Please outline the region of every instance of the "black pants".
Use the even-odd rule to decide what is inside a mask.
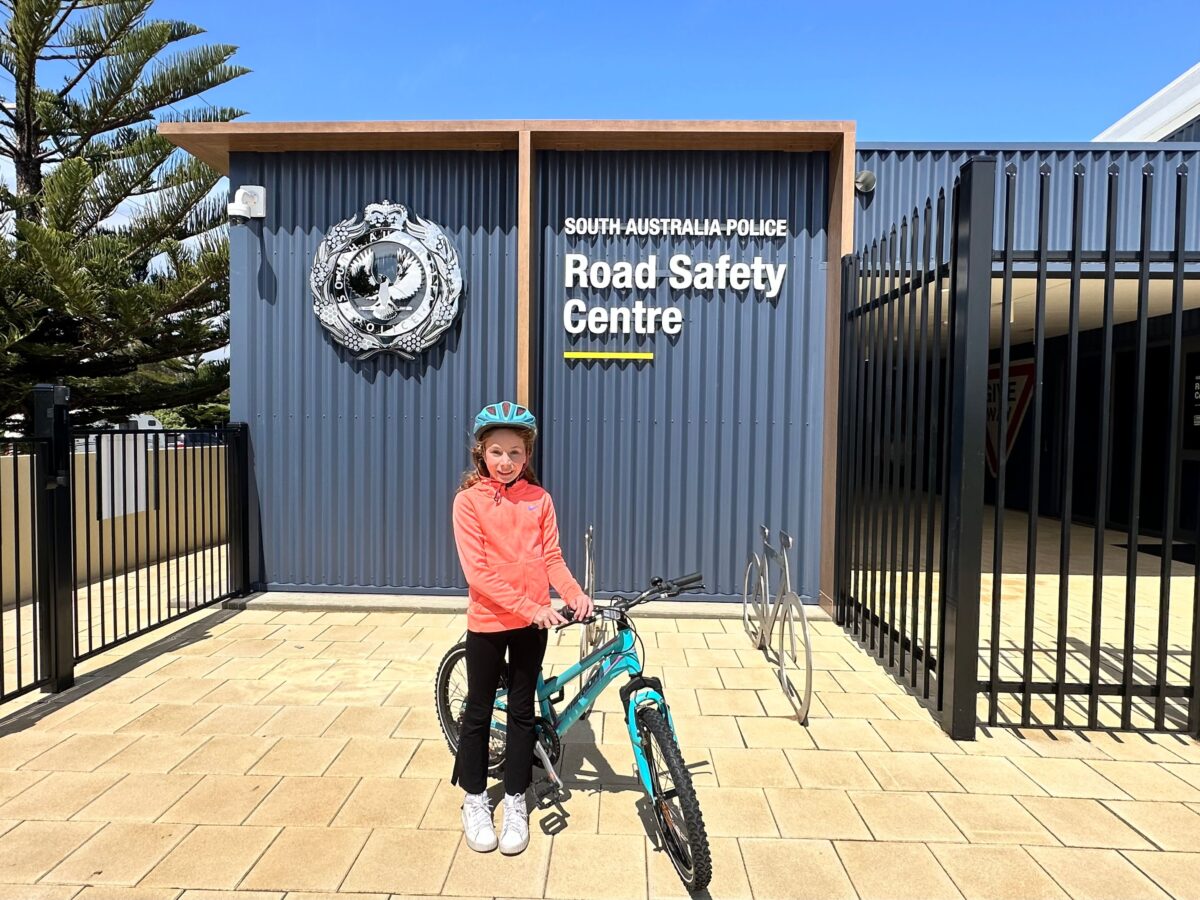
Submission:
[[[488,751],[493,705],[502,674],[508,679],[507,713],[507,740],[504,777],[506,794],[523,794],[531,783],[535,741],[534,718],[534,698],[537,682],[547,643],[546,630],[530,627],[497,632],[468,632],[466,636],[468,693],[452,780],[469,793],[482,793],[486,788]]]

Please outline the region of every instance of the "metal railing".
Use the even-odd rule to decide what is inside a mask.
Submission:
[[[0,703],[39,687],[56,692],[73,684],[75,663],[199,609],[248,590],[248,452],[246,426],[166,431],[71,429],[66,388],[39,385],[34,396],[35,436],[0,439]]]

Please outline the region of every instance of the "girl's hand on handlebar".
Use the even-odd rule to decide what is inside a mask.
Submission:
[[[575,620],[586,619],[593,615],[594,609],[593,603],[591,598],[585,594],[581,594],[573,600],[568,601],[566,605],[571,609]]]
[[[538,628],[545,629],[558,625],[566,624],[567,620],[560,615],[551,606],[544,606],[532,618],[532,624]]]

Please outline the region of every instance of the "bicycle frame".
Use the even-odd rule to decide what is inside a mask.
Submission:
[[[614,638],[578,662],[547,680],[539,676],[536,693],[539,715],[551,724],[560,739],[592,706],[607,687],[623,673],[633,679],[641,678],[642,664],[634,647],[635,633],[629,628],[620,628]],[[627,699],[626,720],[640,780],[649,792],[652,788],[649,767],[641,747],[636,718],[637,707],[645,703],[655,703],[666,717],[669,726],[674,732],[674,723],[668,706],[657,684],[644,682],[633,690]],[[553,698],[564,690],[568,683],[596,665],[601,667],[599,677],[569,700],[561,714],[555,711]],[[497,692],[496,708],[506,709],[506,691]],[[504,727],[501,723],[493,722],[493,727]]]

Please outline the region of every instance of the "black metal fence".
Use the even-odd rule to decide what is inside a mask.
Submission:
[[[948,732],[959,738],[973,737],[978,630],[980,519],[987,354],[987,301],[994,194],[994,160],[968,163],[953,191],[948,215],[944,193],[844,263],[838,506],[835,567],[838,575],[835,617],[924,697],[936,702]]]
[[[247,444],[245,426],[182,430],[111,430],[70,428],[65,389],[42,386],[35,393],[35,437],[0,440],[0,656],[0,702],[37,688],[60,690],[72,684],[74,664],[204,606],[244,593],[248,586]]]
[[[1016,167],[997,173],[995,160],[983,158],[965,165],[947,203],[943,194],[844,263],[837,553],[836,618],[942,713],[944,728],[956,738],[972,737],[976,723],[1153,730],[1200,728],[1200,323],[1200,255],[1189,243],[1186,167],[1171,172],[1174,191],[1152,190],[1157,172],[1040,168],[1035,210],[1020,206]],[[1051,246],[1051,203],[1067,186],[1055,179],[1069,179],[1069,237]],[[1088,202],[1088,178],[1106,178],[1106,203]],[[1103,221],[1104,246],[1088,246],[1084,232]],[[1137,233],[1137,246],[1121,246],[1117,235]]]

